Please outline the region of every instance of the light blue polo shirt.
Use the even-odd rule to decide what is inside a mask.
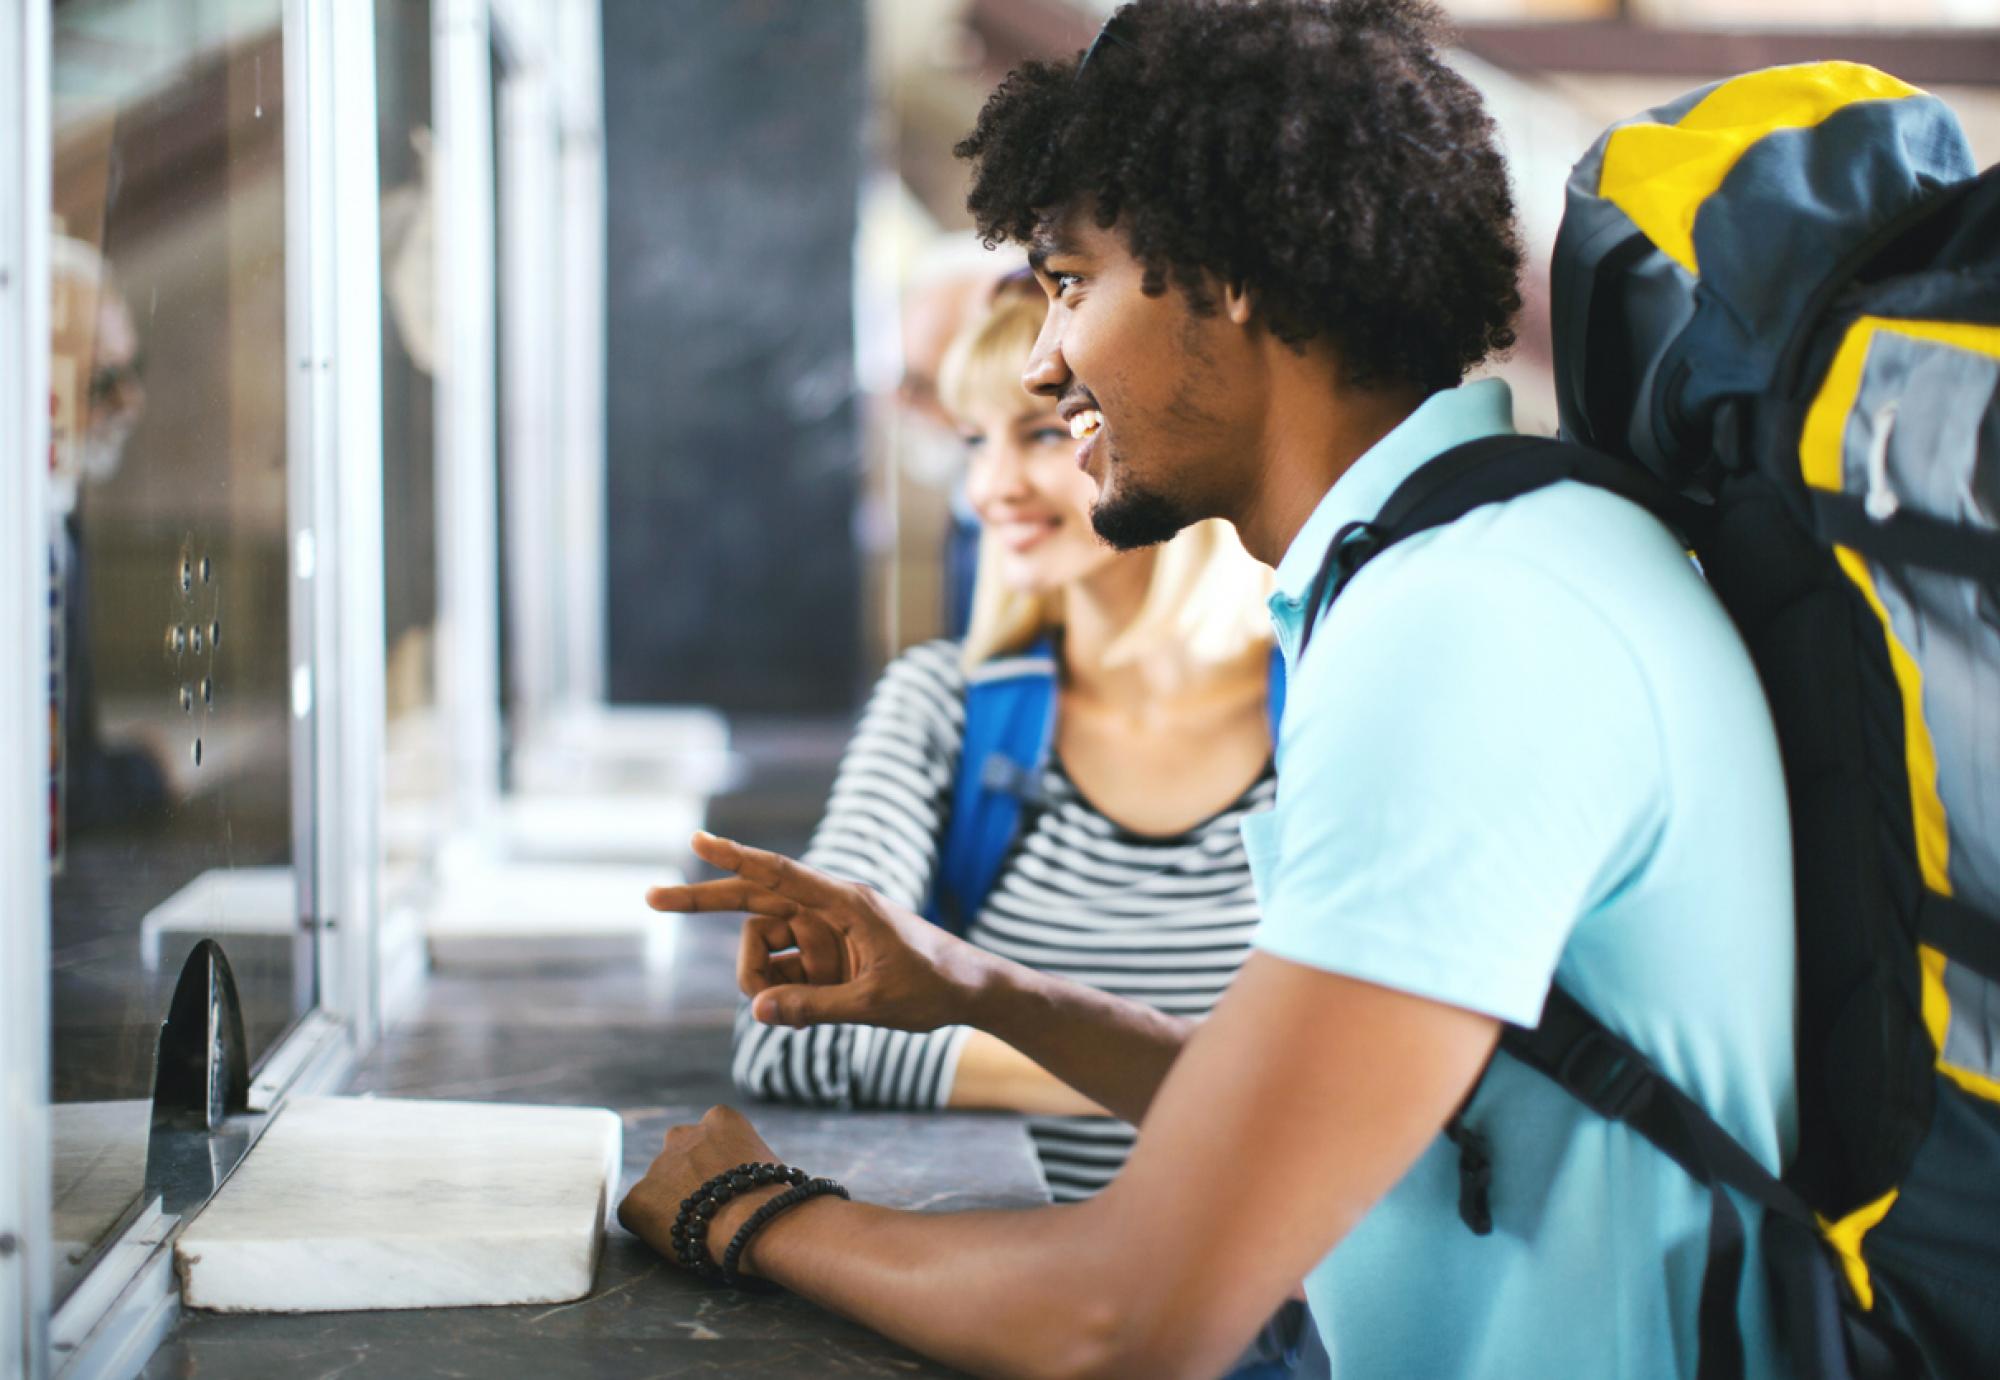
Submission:
[[[1330,539],[1346,521],[1373,517],[1397,484],[1423,462],[1459,442],[1513,430],[1506,385],[1489,380],[1435,395],[1344,473],[1281,561],[1272,608],[1290,676],[1274,810],[1243,823],[1264,917],[1255,945],[1273,955],[1522,1024],[1535,1024],[1553,978],[1635,1045],[1773,1169],[1794,1145],[1793,956],[1788,818],[1774,732],[1750,660],[1727,616],[1669,533],[1634,505],[1570,482],[1485,510],[1384,552],[1357,577],[1298,654],[1304,596]],[[1457,1150],[1441,1137],[1308,1279],[1311,1305],[1339,1377],[1690,1377],[1709,1217],[1705,1190],[1635,1133],[1588,1113],[1540,1076],[1501,1056],[1466,1114],[1493,1149],[1492,1234],[1478,1238],[1459,1220]],[[1755,1248],[1757,1218],[1744,1204],[1753,1245],[1743,1295],[1749,1373],[1780,1375]]]

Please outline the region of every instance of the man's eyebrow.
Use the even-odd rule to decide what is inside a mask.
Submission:
[[[1037,231],[1031,241],[1027,257],[1030,267],[1038,273],[1046,270],[1047,261],[1052,257],[1073,255],[1079,252],[1073,242],[1059,231],[1053,230]]]

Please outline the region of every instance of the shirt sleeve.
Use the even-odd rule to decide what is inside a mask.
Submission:
[[[821,871],[869,886],[894,903],[921,912],[930,895],[963,737],[964,683],[955,642],[932,642],[913,648],[890,665],[875,688],[843,755],[828,804],[803,861]],[[960,1053],[971,1031],[959,1026],[921,1034],[848,1024],[795,1029],[763,1026],[744,1007],[736,1017],[732,1078],[745,1096],[804,1105],[858,1109],[938,1110],[948,1105]]]
[[[1535,1024],[1571,929],[1635,872],[1657,842],[1667,809],[1658,722],[1641,669],[1619,632],[1580,592],[1515,553],[1403,548],[1378,559],[1398,564],[1357,582],[1298,669],[1279,751],[1279,804],[1248,839],[1259,865],[1263,919],[1255,946],[1281,957],[1525,1025]]]

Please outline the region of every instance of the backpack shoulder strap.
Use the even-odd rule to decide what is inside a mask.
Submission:
[[[1051,752],[1056,709],[1057,665],[1053,641],[1043,639],[1022,654],[986,662],[967,678],[965,727],[951,808],[926,917],[955,933],[964,935],[983,905],[1018,834],[1023,808],[1040,803],[1040,786]],[[1271,652],[1267,709],[1274,747],[1283,713],[1286,682],[1281,652],[1274,646]]]
[[[987,662],[969,675],[965,701],[965,727],[951,804],[927,918],[959,935],[965,933],[990,891],[1016,835],[1024,805],[1036,803],[1051,744],[1056,704],[1056,662],[1053,643],[1045,639],[1021,654]]]
[[[1267,687],[1267,714],[1274,752],[1276,747],[1283,716],[1286,697],[1286,671],[1281,651],[1274,642],[1270,653]]]
[[[1706,1264],[1698,1309],[1698,1380],[1738,1380],[1745,1373],[1738,1300],[1747,1242],[1744,1224],[1726,1188],[1762,1205],[1768,1214],[1762,1235],[1766,1267],[1777,1286],[1789,1354],[1802,1373],[1842,1380],[1875,1380],[1908,1373],[1906,1355],[1840,1303],[1844,1285],[1822,1245],[1813,1212],[1795,1192],[1751,1154],[1698,1103],[1657,1070],[1648,1057],[1610,1029],[1564,989],[1552,986],[1541,1021],[1534,1029],[1504,1027],[1499,1046],[1517,1060],[1545,1076],[1594,1113],[1630,1126],[1708,1190],[1710,1214]]]
[[[1373,520],[1346,524],[1330,544],[1309,593],[1300,650],[1309,642],[1319,616],[1369,560],[1407,538],[1450,523],[1480,507],[1504,502],[1567,480],[1586,483],[1638,504],[1694,544],[1711,524],[1710,509],[1672,489],[1643,467],[1569,442],[1537,437],[1505,435],[1480,439],[1450,449],[1418,468],[1394,491]]]

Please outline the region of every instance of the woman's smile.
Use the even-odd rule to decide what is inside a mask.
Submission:
[[[1012,552],[1023,553],[1038,545],[1061,528],[1064,519],[1057,515],[1025,515],[994,518],[990,523],[990,529],[998,540]]]

